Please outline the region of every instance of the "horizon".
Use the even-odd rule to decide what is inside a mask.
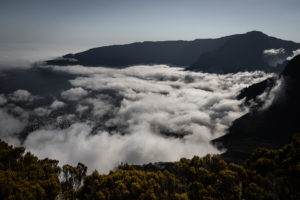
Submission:
[[[284,40],[289,41],[296,43],[300,43],[300,42],[295,41],[288,39],[281,38],[264,32],[259,30],[250,30],[245,32],[239,33],[234,33],[232,34],[215,37],[198,38],[188,39],[181,39],[163,40],[149,40],[135,41],[126,43],[110,44],[101,46],[91,47],[85,50],[93,49],[94,48],[110,46],[119,45],[124,45],[136,43],[153,42],[158,42],[175,41],[188,41],[186,42],[198,40],[213,39],[217,39],[230,36],[237,35],[241,35],[253,32],[259,32],[266,35],[270,37],[274,37],[275,38]]]

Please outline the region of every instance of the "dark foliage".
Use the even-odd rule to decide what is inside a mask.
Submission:
[[[240,165],[233,163],[226,163],[219,154],[214,156],[208,155],[202,158],[196,156],[192,159],[182,159],[174,164],[172,168],[173,174],[167,171],[147,172],[139,170],[132,166],[126,164],[121,166],[116,170],[107,175],[101,175],[96,171],[85,178],[84,185],[79,191],[77,196],[81,199],[196,199],[274,199],[300,199],[300,170],[299,166],[300,162],[300,140],[298,136],[289,144],[278,150],[269,150],[265,148],[259,148],[244,165]]]
[[[300,136],[296,135],[292,143],[286,145],[280,149],[276,150],[271,150],[264,148],[257,149],[247,162],[243,165],[225,162],[220,155],[208,155],[202,158],[196,156],[191,159],[184,158],[177,162],[173,163],[172,169],[172,173],[167,170],[151,172],[144,171],[137,169],[133,166],[125,164],[121,165],[117,170],[111,172],[107,175],[102,175],[95,171],[91,175],[86,175],[87,167],[80,163],[75,167],[66,164],[62,169],[57,166],[58,161],[46,159],[40,160],[28,152],[24,156],[24,148],[14,148],[1,141],[0,144],[0,199],[89,199],[93,200],[108,199],[112,200],[135,199],[147,199],[184,200],[219,199],[234,200],[247,199],[251,200],[268,199],[288,199],[295,200],[300,198]],[[62,178],[59,183],[59,176]]]
[[[54,199],[60,192],[61,188],[58,177],[60,169],[57,165],[59,161],[46,159],[42,160],[38,160],[38,158],[34,156],[30,153],[24,153],[25,149],[21,147],[14,148],[6,143],[0,140],[0,199],[45,199]]]

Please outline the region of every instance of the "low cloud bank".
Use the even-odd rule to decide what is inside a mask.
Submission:
[[[62,98],[70,101],[76,101],[87,95],[88,93],[87,91],[79,87],[77,88],[72,88],[68,90],[62,92],[61,94]]]
[[[5,140],[9,143],[15,145],[20,145],[20,143],[18,139],[18,133],[19,133],[25,128],[27,121],[23,119],[23,120],[19,118],[14,117],[13,115],[8,113],[6,109],[0,108],[0,138]]]
[[[264,60],[270,65],[270,66],[275,67],[280,64],[281,64],[287,59],[288,55],[284,48],[281,48],[277,49],[267,49],[263,51]]]
[[[58,113],[53,121],[60,123],[67,120],[70,125],[62,128],[54,124],[48,124],[28,134],[23,144],[27,149],[40,157],[50,157],[60,160],[61,164],[68,163],[75,164],[80,161],[87,164],[90,170],[98,169],[105,173],[112,169],[122,162],[138,164],[161,161],[174,161],[183,157],[202,156],[208,153],[221,153],[209,142],[215,138],[220,137],[235,119],[247,112],[247,108],[242,105],[242,101],[235,100],[236,95],[243,88],[272,76],[263,72],[245,72],[222,75],[184,71],[182,68],[173,68],[163,65],[154,66],[135,66],[124,69],[113,69],[98,67],[69,66],[51,67],[52,70],[76,75],[75,79],[69,80],[73,87],[63,91],[49,105],[29,110],[30,115],[47,116],[54,112]],[[13,115],[11,121],[19,118]],[[10,132],[13,139],[15,130]]]
[[[32,63],[29,61],[25,59],[18,59],[12,58],[14,59],[8,59],[4,57],[4,58],[0,56],[0,71],[13,70],[24,70],[28,69],[32,67]],[[0,52],[1,54],[1,50]]]
[[[293,50],[292,52],[288,52],[283,48],[280,48],[276,49],[266,49],[263,51],[263,55],[264,61],[268,63],[270,66],[275,67],[285,62],[285,61],[293,59],[296,56],[300,54],[300,49]]]
[[[39,97],[34,96],[29,92],[26,90],[20,89],[18,90],[17,90],[9,95],[9,99],[15,102],[31,102],[38,98]]]
[[[264,54],[269,55],[273,55],[284,54],[285,53],[285,49],[284,48],[281,48],[277,49],[268,49],[264,50]]]
[[[291,60],[296,56],[300,54],[300,49],[296,49],[298,50],[294,50],[292,55],[288,57],[287,56],[287,60]]]
[[[203,155],[207,152],[214,153],[220,153],[214,147],[205,142],[202,143],[196,140],[162,137],[152,132],[149,127],[141,126],[141,130],[137,130],[131,134],[122,135],[118,134],[111,135],[107,132],[100,132],[95,135],[90,135],[91,128],[88,124],[76,123],[69,128],[62,130],[39,130],[30,134],[24,144],[31,151],[38,155],[40,157],[52,157],[60,160],[62,164],[70,163],[75,164],[79,161],[86,163],[89,166],[90,170],[96,168],[105,173],[112,169],[123,162],[142,164],[146,162],[165,161],[174,161],[181,157],[191,157],[196,154]],[[197,139],[197,136],[194,136]]]
[[[7,103],[7,99],[3,94],[1,95],[0,96],[0,106],[5,105]]]

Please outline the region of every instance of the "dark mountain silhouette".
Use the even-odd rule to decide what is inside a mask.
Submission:
[[[292,50],[299,48],[299,44],[289,41],[282,40],[277,38],[271,37],[261,32],[256,31],[252,31],[245,34],[237,35],[229,40],[219,49],[208,52],[203,53],[198,59],[192,66],[188,68],[190,70],[225,73],[244,71],[248,71],[261,70],[269,72],[281,72],[286,63],[282,63],[288,54],[291,54]],[[278,49],[282,48],[286,51],[280,55],[269,56],[263,55],[263,51],[267,49]],[[274,59],[278,59],[276,64]],[[275,65],[278,63],[277,67],[271,65]]]
[[[213,141],[215,143],[222,144],[227,150],[223,156],[229,160],[240,162],[248,158],[249,155],[258,147],[277,148],[291,141],[291,138],[294,133],[300,132],[300,117],[299,119],[300,108],[299,104],[300,100],[300,55],[298,55],[289,62],[281,74],[276,78],[267,80],[257,84],[255,84],[245,89],[240,93],[239,98],[243,97],[254,102],[261,101],[257,106],[251,109],[249,113],[234,121],[227,134]],[[272,91],[280,81],[282,86],[275,92],[275,98],[268,108],[263,108],[263,104],[269,101],[266,94],[264,99],[258,97],[264,92],[270,96],[274,95]]]
[[[241,99],[245,98],[245,104],[253,109],[263,106],[264,102],[264,100],[257,97],[265,92],[268,93],[269,93],[271,89],[275,86],[277,79],[277,77],[271,77],[267,79],[258,83],[256,83],[248,87],[241,90],[237,97],[238,100],[243,100]]]
[[[74,54],[69,54],[57,59],[46,61],[46,64],[55,65],[73,65],[78,64],[86,66],[126,67],[131,65],[146,64],[165,64],[179,66],[187,66],[187,70],[224,73],[242,71],[260,70],[278,72],[282,70],[281,66],[274,67],[270,67],[283,62],[287,56],[291,55],[293,50],[300,48],[300,44],[271,37],[257,31],[253,31],[245,34],[240,34],[223,37],[215,39],[198,39],[191,41],[171,41],[151,42],[131,43],[133,44],[106,46],[95,48],[82,52]],[[272,48],[276,49],[280,48],[284,48],[285,52],[280,55],[274,56],[264,56],[263,51]]]
[[[63,65],[67,65],[78,64],[86,66],[98,66],[119,67],[123,67],[140,64],[164,64],[186,66],[190,65],[196,61],[200,54],[220,48],[230,37],[224,37],[216,39],[198,39],[191,41],[172,41],[150,42],[140,42],[123,45],[103,46],[105,47],[94,48],[80,53],[72,54],[68,54],[58,59],[47,61],[48,64]]]

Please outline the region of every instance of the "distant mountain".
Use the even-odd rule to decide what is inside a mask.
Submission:
[[[256,31],[252,31],[245,34],[236,35],[229,40],[222,46],[215,50],[203,53],[193,65],[187,69],[191,70],[213,72],[226,73],[244,71],[249,71],[260,70],[270,72],[281,72],[286,63],[285,62],[287,56],[291,54],[293,50],[300,48],[300,44],[289,41],[282,40],[277,38],[271,37],[261,32]]]
[[[86,66],[126,67],[131,65],[146,64],[165,64],[179,66],[186,66],[188,70],[209,72],[224,73],[243,71],[260,70],[271,72],[280,72],[286,58],[291,55],[293,50],[300,49],[300,44],[291,41],[287,41],[268,36],[261,32],[255,31],[246,33],[228,36],[215,39],[198,39],[191,41],[172,41],[150,42],[142,42],[123,45],[117,45],[94,48],[86,51],[74,54],[68,54],[56,59],[46,61],[46,64],[55,65],[74,65],[78,64]]]
[[[300,101],[300,55],[298,55],[289,62],[283,71],[279,76],[251,86],[245,89],[240,93],[239,98],[246,98],[246,102],[254,104],[258,102],[250,111],[249,113],[234,121],[227,134],[222,137],[215,140],[212,142],[219,144],[227,149],[225,155],[223,156],[229,160],[240,162],[248,158],[251,153],[258,147],[277,148],[291,141],[292,135],[300,132],[300,117],[299,119],[300,107],[299,103]],[[264,108],[268,102],[269,100],[270,104],[268,108]]]
[[[74,54],[68,54],[58,59],[47,61],[47,64],[62,65],[71,65],[78,64],[86,66],[96,66],[119,67],[124,67],[132,65],[145,64],[164,64],[182,66],[188,66],[195,62],[202,53],[215,50],[221,47],[231,36],[214,39],[198,39],[191,41],[171,41],[149,42],[139,42],[130,44],[107,46],[95,48],[82,52]]]

